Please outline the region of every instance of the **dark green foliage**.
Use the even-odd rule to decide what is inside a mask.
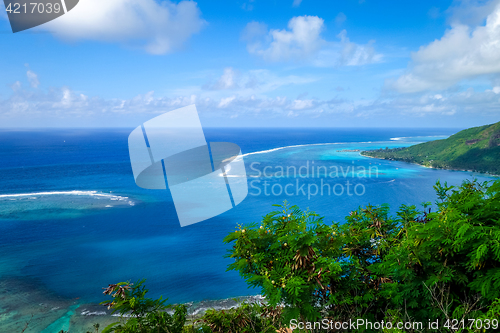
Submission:
[[[285,322],[295,318],[312,321],[322,318],[328,318],[334,320],[346,320],[358,318],[383,319],[385,301],[381,294],[380,284],[388,281],[384,271],[377,275],[373,268],[376,263],[380,263],[398,236],[400,223],[388,216],[388,206],[376,207],[370,206],[351,213],[344,225],[334,224],[328,226],[314,213],[300,211],[296,206],[290,207],[285,204],[282,211],[275,211],[264,217],[261,226],[240,227],[237,231],[226,237],[225,242],[236,241],[229,256],[236,259],[228,268],[238,270],[251,286],[259,287],[272,305],[284,303]]]
[[[111,295],[113,299],[109,301],[101,303],[113,309],[113,313],[118,312],[123,318],[127,318],[124,323],[117,322],[109,325],[103,330],[103,333],[111,332],[124,333],[140,332],[141,333],[177,333],[184,332],[184,326],[186,321],[187,309],[186,305],[178,305],[173,307],[165,304],[166,300],[161,297],[157,300],[145,297],[148,291],[144,285],[144,279],[134,284],[128,282],[124,282],[110,285],[103,293]],[[174,312],[170,314],[166,311],[172,308]]]
[[[383,149],[362,152],[362,155],[385,159],[414,163],[436,168],[454,169],[463,170],[470,170],[495,174],[500,174],[500,122],[494,124],[467,129],[455,134],[444,140],[436,140],[412,146],[407,148]]]
[[[299,317],[308,318],[319,318],[321,309],[329,302],[327,286],[329,282],[338,279],[341,271],[339,244],[334,234],[336,229],[326,225],[322,221],[316,214],[309,212],[302,212],[296,206],[288,207],[285,203],[283,210],[273,212],[265,216],[260,226],[255,225],[242,228],[230,234],[223,240],[227,243],[236,241],[232,251],[229,256],[235,259],[234,263],[230,265],[229,269],[238,270],[251,286],[262,288],[262,293],[274,307],[283,301],[286,305],[284,310],[285,320]]]
[[[111,324],[103,330],[103,333],[109,332],[126,333],[138,332],[143,333],[178,333],[201,332],[245,333],[276,332],[278,328],[282,326],[282,313],[281,308],[258,304],[250,304],[244,303],[237,308],[226,310],[208,310],[203,317],[195,322],[196,328],[192,325],[186,325],[187,307],[183,305],[172,306],[164,304],[167,300],[146,298],[147,290],[144,285],[144,279],[134,284],[126,282],[111,285],[103,292],[112,296],[113,300],[100,303],[114,309],[113,313],[118,313],[126,320]],[[173,309],[173,314],[166,313],[168,309]],[[93,325],[97,332],[99,326]]]
[[[414,309],[413,316],[421,320],[429,318],[456,318],[469,317],[478,318],[495,299],[500,298],[500,180],[490,186],[473,181],[465,183],[459,188],[443,186],[438,182],[435,188],[439,196],[438,211],[427,215],[423,222],[413,218],[405,226],[406,237],[392,247],[386,259],[377,267],[377,271],[385,274],[394,281],[383,287],[396,305]]]
[[[344,224],[326,224],[316,214],[285,205],[264,217],[260,225],[241,226],[225,238],[225,242],[234,244],[228,256],[235,259],[228,269],[238,270],[251,286],[259,287],[272,305],[282,304],[285,324],[292,318],[306,321],[313,321],[320,318],[342,321],[361,318],[372,321],[418,321],[426,324],[430,320],[438,319],[443,323],[450,319],[499,319],[500,307],[500,179],[491,184],[466,181],[459,187],[436,184],[435,189],[439,198],[436,212],[431,212],[430,203],[424,203],[422,212],[414,206],[402,205],[395,216],[389,216],[389,206],[361,208],[351,213]]]
[[[378,272],[373,268],[385,259],[393,244],[397,242],[401,234],[400,221],[389,216],[389,208],[386,204],[380,207],[371,206],[352,212],[346,219],[346,223],[339,226],[342,251],[340,259],[342,263],[342,275],[336,284],[332,285],[330,317],[337,320],[346,320],[358,318],[363,318],[373,320],[382,320],[385,315],[386,300],[381,294],[381,285],[391,281],[384,272]]]
[[[282,316],[280,307],[274,307],[257,304],[249,304],[245,303],[238,307],[227,310],[208,310],[199,322],[203,323],[201,328],[203,332],[228,333],[275,333],[281,325]]]

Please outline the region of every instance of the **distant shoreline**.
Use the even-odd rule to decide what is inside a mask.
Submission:
[[[428,166],[415,162],[410,162],[394,159],[388,159],[384,158],[365,155],[363,153],[368,151],[364,150],[366,151],[361,151],[360,150],[359,155],[364,157],[371,158],[379,160],[391,161],[395,161],[409,164],[418,165],[429,169],[442,170],[455,171],[468,172],[472,172],[495,177],[500,177],[500,175],[493,174],[486,172],[477,171],[461,169],[449,168],[444,168]]]

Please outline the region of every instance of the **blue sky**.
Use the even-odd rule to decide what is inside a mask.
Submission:
[[[265,1],[261,0],[177,2],[145,0],[81,0],[75,8],[60,18],[30,30],[12,34],[3,6],[0,15],[0,127],[133,127],[161,113],[195,103],[204,126],[243,127],[470,127],[500,121],[500,1],[377,1],[371,0],[315,1],[307,0]]]

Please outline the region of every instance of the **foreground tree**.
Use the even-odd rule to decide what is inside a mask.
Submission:
[[[285,322],[297,318],[303,321],[312,321],[323,318],[339,321],[362,319],[370,321],[417,321],[423,323],[424,329],[430,320],[440,320],[443,331],[482,331],[493,328],[493,319],[498,327],[500,288],[500,181],[489,183],[466,181],[459,187],[436,184],[437,197],[436,212],[431,212],[430,203],[425,203],[422,212],[414,206],[402,205],[396,215],[391,217],[388,206],[360,208],[349,215],[344,223],[325,224],[317,214],[303,211],[286,203],[277,210],[265,216],[260,224],[240,226],[223,240],[227,243],[234,243],[227,256],[235,260],[228,269],[239,271],[251,286],[259,287],[272,305],[284,305]],[[481,319],[489,325],[469,327],[469,319]]]
[[[188,328],[185,327],[187,311],[187,307],[184,305],[170,306],[165,304],[166,300],[147,298],[146,295],[148,292],[144,285],[145,280],[141,280],[134,284],[128,282],[124,282],[109,285],[103,293],[112,296],[112,300],[101,303],[113,309],[113,313],[118,312],[125,320],[121,322],[116,322],[109,325],[103,330],[103,333],[111,332],[122,333],[173,333],[188,332]],[[174,310],[172,315],[166,311],[170,309]]]
[[[385,274],[394,281],[384,288],[392,300],[401,307],[406,306],[412,309],[413,317],[420,320],[441,318],[445,320],[458,319],[481,318],[495,299],[500,298],[500,180],[492,184],[467,181],[458,188],[437,183],[435,189],[438,195],[437,212],[427,214],[423,219],[415,218],[416,212],[412,213],[409,220],[402,229],[405,235],[401,242],[392,248],[387,258],[379,267],[379,272]]]

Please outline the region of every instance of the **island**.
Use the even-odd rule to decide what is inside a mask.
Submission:
[[[500,175],[500,122],[492,124],[478,127],[470,128],[459,132],[446,139],[431,141],[407,147],[389,149],[389,148],[374,150],[362,151],[360,155],[371,157],[419,164],[427,167],[478,172]]]

